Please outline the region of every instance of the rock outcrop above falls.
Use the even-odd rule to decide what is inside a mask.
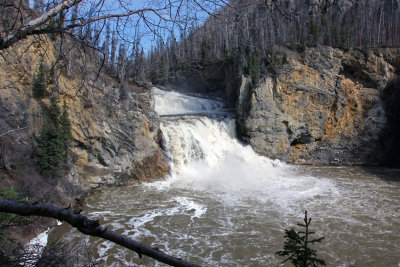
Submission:
[[[395,77],[400,57],[398,48],[364,52],[357,50],[344,51],[327,47],[307,48],[302,54],[283,48],[276,48],[275,56],[280,64],[271,67],[267,74],[260,81],[258,86],[251,87],[249,79],[243,76],[236,92],[227,92],[237,96],[238,131],[241,138],[252,146],[256,152],[269,157],[300,164],[360,164],[375,165],[380,164],[385,155],[384,140],[388,127],[384,104],[381,95],[388,82]]]
[[[148,180],[165,176],[169,169],[159,145],[161,132],[159,126],[158,116],[151,108],[151,91],[146,89],[130,86],[130,91],[124,92],[126,99],[120,100],[121,89],[118,84],[114,87],[101,82],[94,83],[92,88],[103,88],[96,92],[95,98],[90,107],[85,108],[85,104],[78,100],[69,100],[71,123],[72,121],[72,135],[76,144],[72,150],[75,159],[75,166],[83,183],[92,187],[104,184],[117,185],[126,183],[130,181]]]

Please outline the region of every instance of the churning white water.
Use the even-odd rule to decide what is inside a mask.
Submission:
[[[284,228],[294,227],[302,220],[305,209],[313,219],[311,227],[316,233],[316,237],[324,236],[325,240],[316,247],[319,256],[325,260],[328,266],[397,266],[400,261],[400,192],[399,171],[385,169],[350,167],[295,167],[257,155],[251,148],[239,142],[235,135],[235,118],[227,113],[223,101],[191,97],[174,92],[168,92],[154,89],[157,110],[162,117],[163,142],[171,164],[171,173],[164,180],[127,187],[110,188],[87,199],[87,216],[98,218],[110,228],[189,261],[206,266],[281,266],[281,259],[274,254],[283,247]],[[85,242],[91,244],[95,255],[102,258],[104,266],[135,265],[155,266],[159,264],[148,258],[138,259],[135,254],[108,242],[93,238],[84,238]],[[68,242],[84,240],[80,233],[68,229]]]
[[[192,114],[196,114],[200,113],[205,114],[213,114],[223,112],[227,110],[223,101],[190,96],[174,92],[164,91],[157,88],[152,88],[156,99],[155,111],[160,115],[173,115]]]
[[[240,143],[236,137],[235,120],[233,116],[188,116],[191,107],[197,113],[218,114],[219,110],[224,108],[224,103],[220,101],[210,100],[184,96],[177,93],[168,93],[155,88],[156,109],[160,115],[176,114],[178,110],[186,115],[181,117],[165,118],[161,121],[164,140],[164,145],[167,149],[167,154],[171,160],[171,175],[164,180],[149,184],[160,189],[172,187],[211,192],[216,196],[223,195],[222,200],[232,201],[241,198],[254,198],[255,200],[277,205],[277,209],[290,209],[289,204],[307,197],[326,194],[333,195],[339,193],[330,180],[316,178],[309,176],[297,176],[295,169],[281,162],[272,160],[258,155],[250,147]],[[173,101],[180,96],[185,99],[185,103],[177,100],[174,105],[165,105],[166,99]],[[204,100],[211,103],[205,105]]]

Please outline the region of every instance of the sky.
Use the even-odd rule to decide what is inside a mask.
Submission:
[[[147,53],[152,48],[161,37],[165,42],[172,30],[178,40],[180,35],[180,29],[185,28],[188,30],[188,26],[193,25],[201,26],[209,15],[200,7],[196,3],[204,3],[202,7],[212,12],[219,8],[222,1],[217,0],[215,5],[211,0],[115,0],[103,0],[104,2],[97,0],[84,0],[79,6],[79,11],[83,19],[88,19],[90,12],[94,16],[100,16],[110,14],[118,14],[140,9],[147,8],[157,9],[157,13],[149,11],[145,13],[144,19],[137,15],[133,15],[128,18],[106,20],[110,23],[111,28],[117,29],[117,35],[120,43],[125,42],[129,48],[139,37],[141,41],[141,45]],[[104,21],[96,23],[96,26],[102,29],[103,37],[104,38],[106,28]],[[67,19],[71,17],[72,9],[65,15]],[[30,6],[33,7],[35,0],[30,0]],[[46,4],[55,0],[42,0]],[[100,40],[101,45],[104,39]],[[103,3],[99,7],[99,2]]]

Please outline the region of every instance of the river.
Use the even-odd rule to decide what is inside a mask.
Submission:
[[[162,180],[130,186],[107,188],[87,198],[84,214],[92,218],[97,218],[110,229],[128,235],[132,238],[194,263],[206,266],[281,266],[281,258],[274,253],[283,248],[284,230],[292,227],[299,229],[296,224],[302,222],[305,209],[312,219],[311,229],[316,232],[315,237],[325,236],[324,241],[314,247],[329,266],[400,266],[400,170],[379,168],[293,166],[257,155],[250,147],[239,142],[235,135],[235,119],[226,108],[223,101],[201,98],[153,89],[155,94],[156,110],[161,116],[164,146],[170,161],[171,173]],[[101,258],[102,266],[120,266],[133,265],[156,266],[160,264],[148,258],[139,259],[136,254],[106,241],[91,237],[87,237],[64,225],[52,236],[63,236],[62,242],[76,244],[74,250],[85,258],[87,248],[94,257]]]

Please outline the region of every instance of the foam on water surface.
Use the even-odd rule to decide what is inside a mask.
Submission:
[[[128,187],[110,188],[88,198],[88,214],[103,218],[106,225],[140,241],[187,260],[206,266],[242,266],[246,265],[279,266],[280,260],[274,253],[282,248],[284,231],[302,221],[305,209],[313,219],[312,228],[320,236],[325,236],[324,242],[318,245],[319,254],[331,266],[396,266],[400,260],[396,251],[400,251],[400,208],[400,183],[395,179],[382,179],[385,175],[400,176],[394,171],[348,167],[295,167],[257,155],[251,148],[238,141],[235,134],[235,120],[230,116],[182,116],[184,117],[162,118],[163,143],[170,161],[171,173],[162,180]],[[225,106],[219,101],[185,96],[181,94],[154,89],[157,109],[161,114],[217,112]],[[144,258],[139,261],[114,245],[96,241],[97,246],[102,245],[99,254],[107,258],[106,264],[160,266],[157,262]]]

